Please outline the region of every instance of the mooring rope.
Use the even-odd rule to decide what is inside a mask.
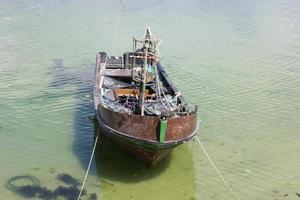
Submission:
[[[99,126],[98,130],[97,135],[95,139],[94,146],[92,152],[87,169],[79,194],[77,200],[80,200],[80,198],[82,194],[89,172],[90,168],[92,162],[96,147],[98,140],[100,128]],[[112,44],[112,53],[114,50],[116,41],[116,37],[117,37],[119,33],[119,29],[120,19],[121,8],[119,8],[118,11],[116,18],[115,28],[115,32]]]
[[[224,177],[217,168],[216,166],[210,157],[206,150],[204,146],[201,142],[198,136],[196,136],[196,137],[198,141],[206,156],[215,170],[216,172],[224,183],[235,198],[235,199],[240,200],[240,199],[237,195],[232,189]]]
[[[98,140],[99,135],[100,127],[98,127],[98,131],[96,136],[93,148],[90,158],[88,166],[86,172],[81,188],[79,193],[78,196],[77,200],[80,200],[85,184],[88,176],[91,165],[93,158],[96,148]]]

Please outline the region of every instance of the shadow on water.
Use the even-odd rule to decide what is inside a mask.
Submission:
[[[84,167],[88,161],[90,154],[89,150],[93,142],[93,124],[88,118],[89,114],[93,113],[91,100],[86,94],[91,93],[92,84],[91,83],[93,67],[89,70],[90,65],[86,65],[83,69],[88,71],[78,73],[65,68],[63,59],[52,59],[46,74],[52,78],[48,85],[49,89],[46,93],[41,95],[47,95],[48,98],[62,98],[66,96],[75,96],[78,101],[78,105],[73,106],[77,112],[75,118],[75,124],[76,133],[74,141],[73,150],[78,157]],[[61,199],[72,200],[77,199],[81,185],[81,180],[76,179],[76,174],[59,173],[55,178],[59,183],[56,188],[52,187],[48,188],[47,182],[44,186],[41,183],[38,176],[32,175],[20,175],[14,176],[7,180],[5,185],[7,189],[27,199],[40,199],[44,200],[57,199]],[[93,200],[97,199],[97,193],[89,193],[85,188],[82,193],[83,199]],[[75,85],[76,89],[74,93],[74,87],[67,87]]]
[[[135,159],[128,154],[119,149],[117,145],[112,142],[108,139],[102,136],[101,140],[104,144],[97,146],[95,158],[96,172],[100,182],[101,195],[102,199],[131,199],[184,199],[191,200],[195,199],[196,187],[196,175],[191,152],[186,144],[178,146],[173,153],[158,163],[156,167],[152,168],[144,163]],[[97,135],[98,125],[95,125],[94,135]]]
[[[95,156],[96,170],[98,177],[104,178],[115,181],[128,182],[136,182],[145,180],[153,178],[163,172],[169,165],[171,160],[171,156],[169,156],[165,159],[160,162],[155,168],[152,168],[144,162],[137,160],[127,153],[121,150],[117,145],[107,138],[100,132],[100,137],[101,143],[97,146]],[[95,127],[94,131],[94,135],[96,136],[98,128],[97,122],[95,122],[94,127]]]
[[[191,152],[186,144],[178,146],[170,155],[158,163],[156,167],[152,168],[143,162],[135,159],[125,152],[119,149],[117,145],[104,136],[100,138],[102,144],[98,145],[96,149],[95,157],[96,173],[100,181],[101,198],[113,200],[114,199],[126,199],[130,200],[137,199],[184,199],[191,200],[195,199],[196,187],[196,175]],[[98,129],[98,125],[95,121],[94,135],[96,136]]]
[[[72,107],[75,111],[74,122],[74,129],[75,131],[72,149],[74,153],[79,160],[83,168],[86,168],[88,163],[92,148],[93,142],[93,134],[94,130],[93,123],[90,118],[94,114],[92,98],[92,93],[94,73],[94,64],[89,64],[78,67],[66,67],[64,63],[64,59],[60,58],[50,59],[50,64],[47,70],[47,75],[51,77],[51,79],[48,85],[49,89],[53,91],[58,90],[64,91],[58,93],[61,95],[70,95],[74,96],[75,100],[75,105],[72,105]],[[91,173],[96,172],[92,170]],[[75,85],[75,91],[73,90]]]

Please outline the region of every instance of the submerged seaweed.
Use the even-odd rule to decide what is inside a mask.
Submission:
[[[6,186],[7,188],[17,193],[22,194],[22,196],[29,198],[31,198],[35,197],[37,192],[38,192],[40,187],[40,183],[39,179],[33,176],[16,176],[11,178],[7,181]],[[28,185],[18,186],[15,184],[14,183],[19,180],[27,180],[31,182],[32,183]]]
[[[89,198],[89,200],[97,200],[97,194],[96,193],[92,193]]]
[[[80,185],[79,181],[68,174],[63,173],[58,175],[58,179],[62,181],[64,183],[69,185],[71,185],[67,187],[65,186],[59,186],[54,190],[52,191],[46,187],[42,187],[38,178],[33,176],[16,176],[9,179],[6,184],[6,187],[12,191],[13,191],[22,196],[28,198],[38,198],[44,200],[48,200],[57,199],[58,197],[62,197],[67,200],[72,200],[77,199],[78,195],[80,192],[80,188],[76,187]],[[14,183],[18,181],[19,180],[27,180],[31,181],[31,184],[19,186]],[[93,192],[89,197],[88,199],[91,200],[97,200],[97,195]],[[83,196],[87,195],[87,191],[83,189],[82,193],[82,197]]]
[[[26,186],[20,186],[18,190],[18,193],[22,194],[24,197],[31,198],[35,197],[38,192],[40,191],[40,187],[28,185],[24,185]]]
[[[52,193],[54,197],[58,197],[59,196],[63,197],[68,200],[72,200],[77,199],[78,195],[80,191],[78,187],[72,186],[68,187],[60,186]],[[86,195],[86,191],[84,190],[83,189],[82,196]]]
[[[76,186],[81,185],[81,183],[79,181],[68,174],[64,173],[58,175],[58,179],[66,184]]]
[[[45,200],[50,200],[54,198],[53,194],[52,196],[52,191],[48,189],[45,187],[44,187],[40,189],[38,196],[38,198]]]

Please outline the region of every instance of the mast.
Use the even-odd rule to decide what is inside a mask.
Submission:
[[[134,80],[140,83],[139,101],[139,105],[141,112],[141,116],[144,116],[145,93],[146,92],[148,68],[148,61],[150,66],[150,64],[156,64],[158,61],[158,48],[160,41],[158,40],[151,34],[150,27],[147,27],[146,31],[145,32],[144,37],[142,40],[138,40],[134,38],[133,39],[134,54],[133,59],[133,68],[134,72],[137,71],[135,75],[133,76],[136,76],[136,74],[140,74],[138,79]],[[143,59],[143,65],[140,67],[135,66],[136,64],[136,58],[140,58]],[[140,52],[141,54],[137,51],[136,46],[136,42],[142,43],[143,47],[140,49],[144,52]]]
[[[144,56],[145,54],[144,60],[143,71],[142,69],[143,75],[143,79],[141,83],[140,101],[141,115],[142,116],[144,116],[144,107],[145,95],[147,80],[147,48],[145,48],[144,51]]]

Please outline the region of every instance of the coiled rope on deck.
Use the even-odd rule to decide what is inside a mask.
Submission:
[[[232,194],[235,198],[235,199],[240,200],[240,199],[237,195],[232,189],[231,187],[226,180],[219,170],[218,170],[216,166],[210,157],[206,150],[204,146],[201,142],[198,136],[196,134],[196,138],[201,147],[205,154],[208,159],[216,172],[219,176],[220,178],[227,187]]]

